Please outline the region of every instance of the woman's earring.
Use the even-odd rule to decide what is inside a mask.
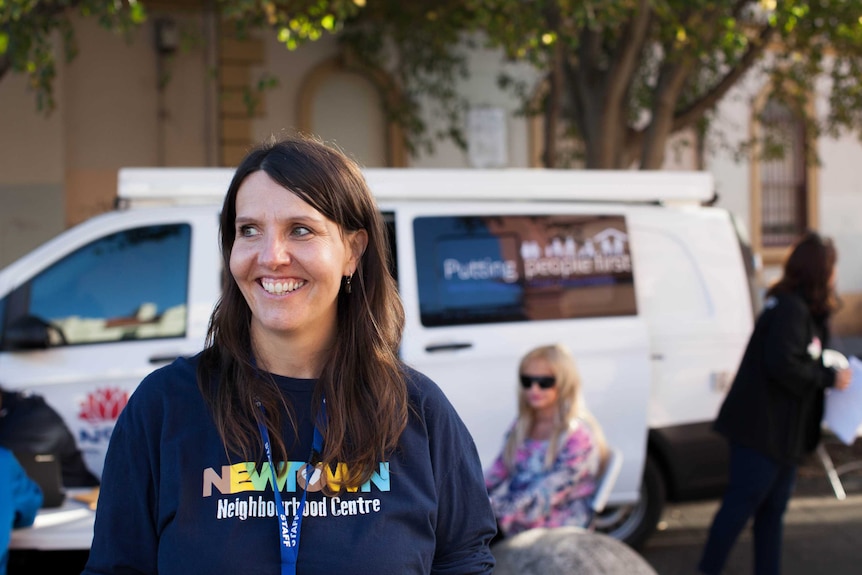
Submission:
[[[348,295],[349,294],[351,293],[351,288],[352,274],[351,274],[347,276],[346,275],[346,279],[345,290]]]

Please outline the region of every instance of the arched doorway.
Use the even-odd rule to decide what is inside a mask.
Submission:
[[[378,70],[370,70],[349,64],[346,57],[340,56],[325,61],[317,66],[303,79],[300,89],[298,116],[298,125],[303,132],[317,136],[327,142],[333,143],[365,167],[402,167],[407,165],[404,141],[401,128],[387,117],[385,102],[399,98],[398,92],[388,75]]]

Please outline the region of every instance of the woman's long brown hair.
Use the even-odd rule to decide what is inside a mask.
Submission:
[[[369,241],[351,282],[351,294],[342,287],[337,300],[337,326],[333,348],[314,389],[312,412],[317,422],[320,403],[325,396],[327,421],[321,462],[329,466],[343,462],[341,484],[329,487],[330,492],[366,483],[396,446],[408,418],[407,391],[403,367],[397,355],[404,324],[403,307],[389,269],[389,251],[384,224],[358,165],[341,153],[314,140],[296,137],[265,143],[250,152],[237,169],[225,197],[220,219],[222,260],[224,265],[223,292],[210,320],[206,346],[198,367],[198,384],[212,411],[217,428],[227,450],[258,460],[263,452],[257,422],[263,420],[272,440],[273,457],[287,462],[290,438],[282,437],[285,417],[297,431],[292,412],[270,376],[261,373],[255,365],[250,333],[251,311],[228,269],[235,238],[236,195],[246,176],[261,169],[288,192],[295,194],[347,232],[365,229]],[[263,414],[257,405],[258,400],[264,408]]]
[[[831,239],[824,237],[813,231],[809,231],[802,235],[795,243],[784,264],[783,276],[767,291],[767,297],[781,293],[797,293],[802,296],[815,318],[823,320],[838,308],[837,297],[830,282],[837,260],[837,252]]]

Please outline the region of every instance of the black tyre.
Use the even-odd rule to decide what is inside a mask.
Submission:
[[[661,516],[665,501],[666,491],[664,480],[660,468],[652,457],[648,455],[645,463],[640,500],[635,504],[606,508],[595,520],[596,529],[626,543],[636,549],[640,548],[654,531]]]

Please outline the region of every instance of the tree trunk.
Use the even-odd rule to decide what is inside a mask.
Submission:
[[[607,100],[607,71],[591,65],[599,56],[601,36],[593,30],[585,30],[582,35],[576,65],[572,65],[567,62],[566,68],[567,92],[571,109],[575,110],[575,120],[584,148],[586,169],[609,169],[614,167],[612,154],[614,133],[609,133],[607,127],[616,123],[607,115],[615,113],[613,103]]]
[[[613,50],[609,52],[604,44],[602,31],[586,27],[580,32],[577,59],[569,62],[567,93],[572,109],[576,110],[575,118],[585,149],[585,161],[587,169],[626,169],[632,164],[632,131],[628,125],[627,107],[634,76],[642,59],[652,20],[651,2],[647,0],[638,0]]]
[[[549,89],[545,104],[545,117],[544,140],[543,163],[546,168],[557,168],[557,141],[559,132],[561,101],[561,92],[563,84],[562,51],[559,41],[554,44],[552,67],[549,76]]]
[[[680,62],[668,63],[662,67],[654,92],[654,100],[651,112],[652,116],[649,124],[645,131],[645,137],[641,156],[640,169],[647,170],[656,170],[662,167],[669,137],[673,131],[674,115],[680,95],[694,63],[691,58],[683,57]]]

